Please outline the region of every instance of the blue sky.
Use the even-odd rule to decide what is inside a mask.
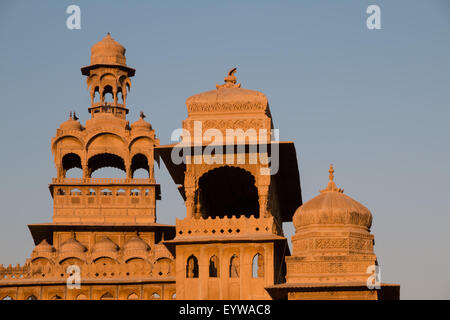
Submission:
[[[55,174],[49,142],[59,124],[67,119],[69,111],[75,110],[83,123],[88,118],[89,94],[79,68],[89,64],[90,48],[108,32],[127,49],[127,64],[137,69],[127,103],[130,109],[129,120],[135,121],[143,109],[163,144],[170,143],[170,135],[187,115],[185,101],[191,95],[216,88],[231,67],[238,67],[236,76],[243,87],[260,91],[268,96],[275,127],[280,129],[281,140],[295,141],[304,200],[313,198],[328,183],[328,164],[334,163],[336,184],[370,209],[374,218],[375,251],[380,262],[383,282],[401,283],[401,298],[420,299],[450,299],[450,231],[450,188],[450,147],[450,3],[445,0],[356,1],[352,0],[268,1],[237,1],[1,1],[0,6],[0,102],[2,117],[0,129],[0,204],[0,264],[23,263],[34,247],[26,224],[52,221],[52,201],[47,185]],[[166,169],[164,165],[155,172],[164,197],[158,204],[158,222],[172,224],[185,215],[184,205]],[[371,4],[380,5],[382,30],[367,30],[366,25],[366,7]],[[81,7],[81,30],[68,30],[66,9],[72,3]],[[293,227],[286,224],[287,235],[292,235]]]

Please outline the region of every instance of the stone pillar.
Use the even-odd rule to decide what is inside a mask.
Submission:
[[[185,193],[186,199],[185,203],[186,207],[186,216],[189,218],[194,218],[195,210],[195,188],[185,188]]]
[[[260,216],[261,218],[265,218],[270,216],[270,214],[268,211],[268,200],[269,194],[270,176],[268,175],[259,175],[258,180],[258,193],[260,212]]]

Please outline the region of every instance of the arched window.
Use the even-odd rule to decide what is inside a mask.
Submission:
[[[114,298],[112,294],[108,292],[107,292],[101,296],[100,300],[114,300]]]
[[[241,168],[236,167],[224,166],[210,171],[204,174],[199,180],[198,200],[202,217],[206,218],[211,217],[237,216],[238,217],[242,215],[248,217],[252,216],[259,217],[259,208],[258,191],[255,185],[255,178],[251,173]]]
[[[136,189],[132,189],[130,192],[131,195],[135,196],[139,196],[141,192],[141,191],[142,190],[138,189],[134,188]]]
[[[104,196],[112,195],[112,191],[110,189],[106,188],[104,190],[103,188],[100,192],[101,195],[106,195]]]
[[[82,193],[80,189],[76,188],[74,190],[73,188],[70,192],[70,195],[81,195]]]
[[[52,297],[51,300],[62,300],[62,297],[58,295],[56,295]]]
[[[160,295],[156,292],[154,292],[151,296],[152,299],[160,299]]]
[[[74,153],[69,153],[65,155],[64,155],[62,159],[62,166],[65,174],[63,175],[66,177],[77,178],[81,178],[82,176],[82,169],[81,160],[80,156]]]
[[[171,298],[175,300],[176,298],[176,293],[173,293],[172,297]]]
[[[103,101],[106,102],[112,102],[114,101],[113,90],[111,86],[110,85],[106,85],[103,89]]]
[[[83,294],[79,294],[76,298],[76,300],[88,300],[87,296]]]
[[[239,278],[240,274],[240,265],[239,256],[237,255],[233,255],[230,260],[229,273],[229,277],[232,278]]]
[[[186,278],[198,278],[199,274],[198,262],[197,258],[193,255],[192,255],[188,258],[186,266]]]
[[[253,257],[252,266],[252,277],[255,278],[260,278],[264,277],[264,260],[262,255],[258,253]]]
[[[209,265],[209,277],[214,277],[212,278],[218,277],[220,273],[219,270],[220,266],[219,265],[219,258],[215,255],[214,255],[210,258]]]
[[[120,156],[114,154],[108,153],[103,153],[92,156],[88,161],[88,166],[91,177],[98,178],[126,178],[126,171],[124,161]]]
[[[93,101],[94,102],[98,102],[100,101],[100,97],[99,88],[97,85],[94,90]]]
[[[130,300],[137,300],[139,299],[137,294],[135,294],[134,292],[132,293],[129,295],[128,295],[127,299]]]
[[[5,296],[2,300],[13,300],[13,298],[9,296]]]
[[[36,296],[32,295],[30,296],[25,300],[38,300]]]
[[[148,178],[149,176],[149,169],[148,160],[146,156],[140,153],[135,155],[134,155],[131,162],[131,167],[132,177],[135,178]]]

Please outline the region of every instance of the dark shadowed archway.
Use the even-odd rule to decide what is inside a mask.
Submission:
[[[200,203],[200,209],[202,217],[215,217],[234,216],[238,217],[242,215],[249,217],[252,215],[259,218],[259,211],[258,192],[255,183],[255,178],[251,173],[241,168],[225,166],[210,171],[204,174],[199,180],[198,200]]]

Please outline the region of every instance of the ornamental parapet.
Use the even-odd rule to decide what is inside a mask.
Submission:
[[[220,217],[214,218],[210,217],[206,218],[187,218],[183,220],[177,219],[176,222],[176,238],[181,238],[195,236],[206,236],[214,238],[215,237],[232,236],[248,234],[273,234],[276,230],[273,217],[263,218],[255,218],[254,216],[246,217],[240,216],[242,217],[231,216],[233,217]]]

